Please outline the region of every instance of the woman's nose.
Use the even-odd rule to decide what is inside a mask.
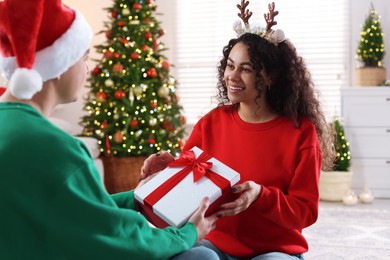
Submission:
[[[236,67],[235,69],[229,71],[229,76],[228,74],[229,79],[234,80],[239,80],[240,76],[239,71]]]

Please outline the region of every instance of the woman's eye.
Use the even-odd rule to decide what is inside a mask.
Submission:
[[[227,64],[227,67],[230,69],[234,69],[234,66],[231,64]]]

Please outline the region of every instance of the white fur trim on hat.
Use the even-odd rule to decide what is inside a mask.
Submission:
[[[39,73],[44,81],[55,78],[64,73],[82,57],[89,48],[92,37],[92,32],[90,27],[80,12],[74,9],[76,15],[75,19],[69,29],[50,46],[41,50],[36,53],[33,69]],[[16,57],[7,57],[5,58],[0,56],[0,67],[2,68],[5,79],[9,80],[17,68]]]
[[[43,81],[41,76],[36,70],[23,68],[17,68],[11,77],[9,85],[9,88],[13,96],[17,97],[19,99],[24,99],[28,100],[32,98],[35,93],[39,92],[42,88]]]

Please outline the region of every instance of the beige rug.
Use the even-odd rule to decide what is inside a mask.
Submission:
[[[348,260],[371,259],[369,260],[377,259],[390,260],[390,210],[372,210],[368,208],[360,209],[346,206],[344,207],[320,207],[319,216],[318,221],[313,225],[303,231],[303,232],[309,243],[310,249],[305,255],[306,260],[316,259],[321,260],[331,260],[344,259]]]

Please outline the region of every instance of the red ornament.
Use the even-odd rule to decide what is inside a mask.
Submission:
[[[101,123],[101,128],[103,129],[107,129],[108,127],[108,123],[104,121],[104,122]]]
[[[115,52],[116,53],[113,53],[114,58],[118,59],[120,56],[120,54]]]
[[[99,67],[95,67],[92,71],[93,74],[96,75],[100,73],[101,71]]]
[[[157,108],[158,105],[157,102],[151,101],[150,104],[151,108]]]
[[[162,64],[162,69],[166,70],[164,71],[169,71],[170,67],[170,63],[166,61],[163,61]]]
[[[140,11],[138,10],[142,9],[142,4],[136,3],[133,4],[133,9],[137,11]]]
[[[96,100],[102,102],[106,101],[107,99],[107,94],[104,92],[97,92],[96,95]]]
[[[150,40],[152,37],[152,33],[148,31],[148,33],[147,31],[144,35],[145,39]]]
[[[116,132],[113,136],[114,141],[118,143],[122,143],[123,142],[123,138],[124,136],[122,132],[118,131],[119,132]]]
[[[151,0],[147,0],[147,4],[149,5],[154,1]]]
[[[162,29],[160,29],[159,28],[158,33],[160,37],[164,35],[165,33],[166,32]]]
[[[172,132],[174,131],[174,127],[168,119],[166,119],[163,123],[163,128],[167,130]]]
[[[154,138],[150,137],[147,139],[147,141],[148,143],[153,145],[154,143],[155,145],[156,141]]]
[[[124,93],[122,90],[117,90],[114,95],[116,99],[120,100],[121,99],[125,97],[126,97],[125,91]]]
[[[123,66],[122,64],[118,62],[119,63],[116,63],[113,67],[113,72],[121,73],[123,70]]]
[[[111,39],[111,34],[112,34],[111,30],[109,30],[105,32],[106,38]]]
[[[173,103],[176,104],[179,102],[179,97],[176,95],[174,95],[172,99]]]
[[[129,125],[133,128],[137,127],[138,125],[138,120],[136,119],[132,119],[129,123]]]
[[[120,27],[124,27],[125,26],[125,22],[123,21],[118,21],[117,25]]]
[[[145,17],[143,21],[145,22],[143,23],[149,24],[150,22],[150,18],[149,17]]]
[[[132,52],[134,53],[131,53],[130,57],[132,60],[136,60],[139,59],[140,55],[136,52]]]
[[[106,147],[107,155],[110,155],[111,153],[111,148],[109,138],[107,134],[105,143]]]
[[[148,47],[145,43],[141,48],[143,52],[144,51],[145,52],[149,50],[149,45]]]
[[[160,46],[160,41],[156,39],[153,41],[153,46],[154,52],[158,52],[159,44]]]
[[[110,51],[106,51],[104,55],[105,57],[105,58],[109,59],[112,58],[114,53]]]
[[[157,70],[155,68],[151,68],[146,71],[147,76],[151,78],[155,78],[157,75]]]
[[[121,41],[121,43],[125,45],[128,44],[129,40],[125,39],[127,38],[123,38],[119,41]]]
[[[117,14],[118,16],[117,12],[114,11],[111,13],[112,17],[113,18],[117,18]]]

